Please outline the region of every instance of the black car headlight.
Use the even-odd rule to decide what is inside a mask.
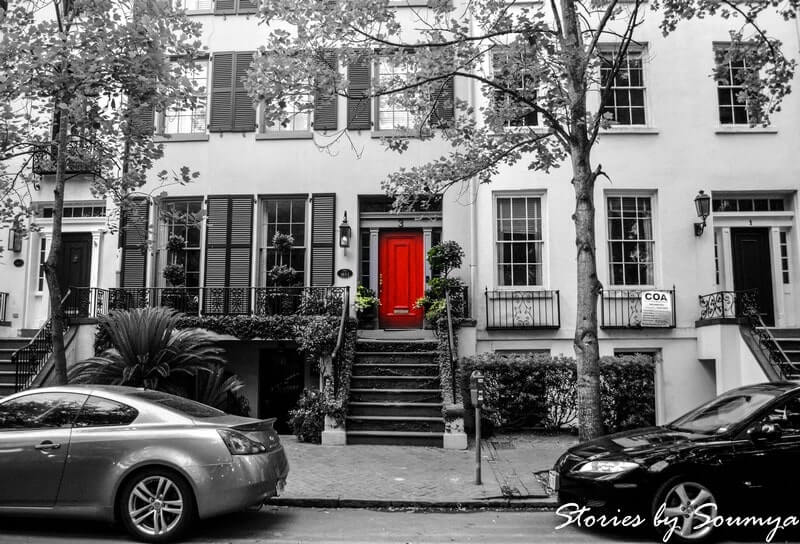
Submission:
[[[596,460],[594,461],[589,461],[577,467],[574,471],[583,474],[595,474],[602,475],[619,474],[633,470],[640,467],[636,462],[616,460]]]

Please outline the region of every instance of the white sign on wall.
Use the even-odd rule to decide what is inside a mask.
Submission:
[[[645,291],[641,293],[641,327],[672,327],[672,322],[673,312],[671,292],[665,291]]]

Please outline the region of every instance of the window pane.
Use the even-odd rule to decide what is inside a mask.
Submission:
[[[127,425],[134,421],[138,414],[137,410],[129,406],[106,399],[92,396],[85,403],[75,423],[75,427],[89,427],[104,426]]]
[[[26,429],[70,427],[88,395],[68,393],[33,393],[0,404],[0,429]]]

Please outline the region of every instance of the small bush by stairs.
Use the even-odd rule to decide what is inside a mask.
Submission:
[[[7,396],[15,392],[15,374],[16,370],[15,366],[11,361],[11,356],[16,350],[25,346],[30,342],[30,338],[0,338],[0,398]]]
[[[800,329],[794,328],[770,328],[770,331],[775,339],[790,361],[800,368]],[[787,379],[796,380],[800,380],[800,374],[791,367],[783,369],[784,374]]]
[[[348,444],[414,445],[443,447],[444,423],[438,365],[436,361],[436,342],[430,338],[408,339],[392,339],[388,334],[382,339],[359,338],[357,345],[350,390],[350,397],[346,427]]]

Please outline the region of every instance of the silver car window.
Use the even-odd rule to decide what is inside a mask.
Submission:
[[[73,393],[61,393],[50,392],[46,393],[34,393],[0,403],[0,430],[10,430],[52,428],[70,427],[88,395]]]
[[[74,424],[75,427],[96,427],[128,425],[134,421],[138,415],[138,410],[130,406],[118,402],[103,398],[94,396],[90,396],[83,406]]]

